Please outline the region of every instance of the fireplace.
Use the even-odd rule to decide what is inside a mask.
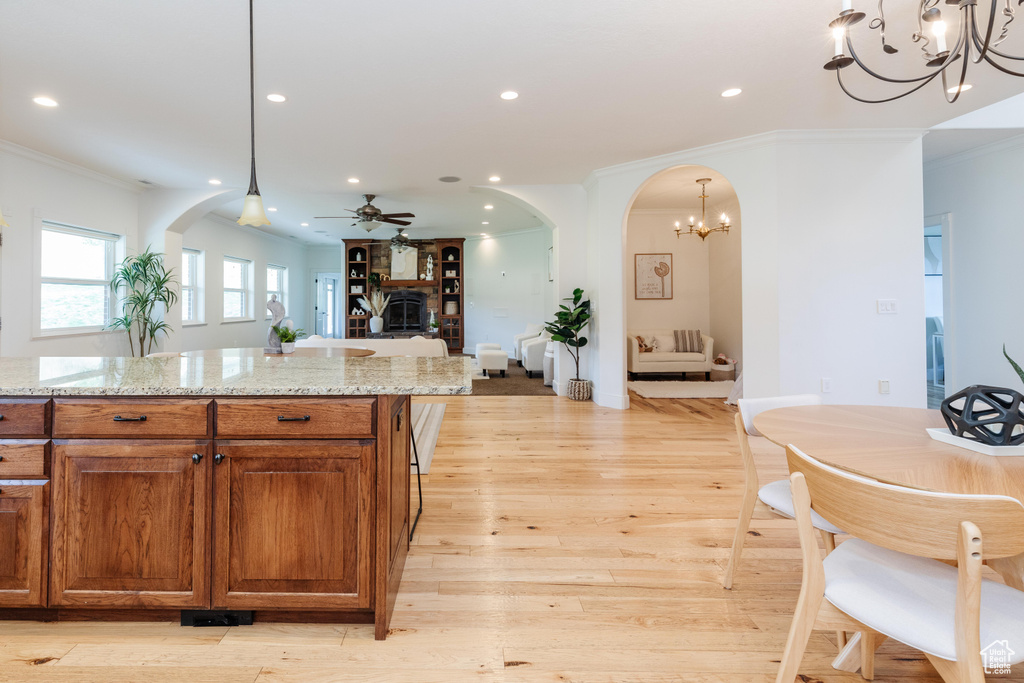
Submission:
[[[383,315],[384,323],[384,330],[388,332],[427,332],[427,294],[410,290],[400,290],[392,293],[389,303]]]

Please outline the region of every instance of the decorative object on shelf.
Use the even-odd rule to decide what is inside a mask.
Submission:
[[[251,150],[251,173],[249,186],[240,217],[237,222],[240,225],[259,226],[271,224],[265,214],[260,193],[257,185],[255,151],[255,109],[254,76],[253,19],[253,0],[249,0],[249,38],[250,86],[250,116]]]
[[[357,273],[355,269],[352,269],[350,275],[350,277],[354,278],[358,277]]]
[[[371,316],[369,322],[371,333],[380,333],[383,329],[383,314],[387,307],[390,300],[390,295],[385,296],[381,289],[374,289],[368,298],[363,296],[357,300],[364,309],[370,312]]]
[[[307,335],[302,328],[293,329],[291,320],[287,319],[284,325],[271,327],[271,329],[277,336],[279,340],[279,349],[278,353],[288,354],[294,352],[295,344],[296,340],[303,338]]]
[[[428,309],[429,316],[428,327],[433,330],[433,329],[437,329],[438,325],[435,314],[435,309]]]
[[[355,307],[352,310],[351,315],[356,316],[363,315],[364,313],[361,308]]]
[[[433,280],[433,258],[432,254],[428,256],[426,266],[426,272],[425,276],[422,276],[421,279]],[[2,216],[0,216],[0,220],[2,220]]]
[[[350,293],[355,294],[359,294],[363,293],[363,286],[361,285],[354,285],[350,286]]]
[[[380,282],[383,283],[390,281],[392,279],[390,275],[386,274],[381,274],[380,277]]]
[[[172,287],[178,283],[173,274],[173,268],[169,270],[164,267],[163,254],[152,252],[149,246],[145,251],[135,256],[126,257],[114,272],[109,286],[121,305],[121,316],[113,318],[110,323],[110,328],[126,330],[128,336],[131,353],[135,357],[135,340],[138,340],[139,357],[152,353],[152,345],[160,333],[167,334],[173,329],[153,312],[158,303],[164,312],[178,300],[178,294]]]
[[[1024,382],[1024,371],[1008,354],[1006,350],[1005,343],[1003,346],[1003,353],[1006,358],[1020,378],[1023,384]]]
[[[425,281],[427,278],[426,274],[420,274],[419,279]]]
[[[460,290],[460,282],[456,279],[454,286],[454,293],[458,293]]]
[[[382,280],[382,276],[380,273],[372,272],[367,275],[367,282],[371,292],[381,287]]]
[[[449,254],[447,258],[448,261],[454,261],[455,259],[455,258],[454,254]]]
[[[947,46],[947,23],[943,18],[937,0],[922,0],[914,5],[916,29],[910,36],[912,43],[919,44],[920,56],[928,70],[921,76],[910,78],[887,77],[864,64],[854,49],[849,29],[864,19],[866,13],[854,10],[852,0],[843,0],[843,8],[838,17],[829,24],[835,44],[834,55],[824,66],[825,70],[835,71],[841,89],[852,99],[866,103],[885,103],[908,96],[940,76],[945,100],[951,104],[971,86],[965,83],[969,64],[984,61],[998,70],[1011,76],[1024,77],[1024,73],[1008,69],[1005,62],[1024,60],[1022,56],[1011,55],[997,49],[1009,34],[1009,28],[1015,17],[1015,4],[1009,0],[991,0],[988,12],[983,14],[979,22],[978,0],[947,1],[946,5],[955,5],[961,13],[953,35],[956,41],[952,49]],[[909,87],[905,92],[880,99],[867,99],[853,94],[843,80],[842,70],[855,63],[870,76],[882,81]],[[886,40],[884,0],[879,0],[876,17],[868,23],[869,30],[878,30],[883,54],[892,56],[900,51]],[[954,84],[948,83],[946,71],[959,61],[958,68],[951,71],[954,75]],[[978,53],[972,57],[972,48]]]
[[[449,301],[444,303],[444,315],[459,315],[459,306],[458,302],[454,301]]]
[[[563,343],[575,362],[576,376],[567,382],[567,396],[573,400],[589,400],[591,393],[589,381],[580,378],[580,349],[588,343],[587,337],[583,337],[579,334],[588,323],[591,316],[590,311],[591,304],[589,299],[583,301],[583,289],[575,288],[573,296],[562,300],[572,302],[572,309],[563,304],[555,314],[555,321],[545,323],[545,330],[551,334],[552,341]]]
[[[702,203],[701,220],[695,226],[695,219],[692,215],[689,220],[689,230],[683,233],[680,221],[676,221],[674,229],[677,239],[683,234],[699,236],[703,242],[710,233],[717,232],[723,232],[728,234],[731,224],[727,215],[723,212],[720,216],[720,224],[714,228],[708,227],[706,217],[706,199],[710,197],[706,192],[706,185],[711,182],[711,178],[702,178],[695,181],[702,186],[700,197]]]
[[[363,252],[357,251],[355,257],[356,262],[360,262],[364,259],[362,257],[362,253]]]
[[[278,330],[285,318],[286,312],[283,303],[278,301],[276,294],[271,294],[270,300],[268,301],[266,306],[271,314],[271,323],[269,331],[268,329],[267,345],[264,349],[264,353],[281,353],[282,341]]]
[[[636,300],[673,299],[672,260],[672,254],[667,253],[659,254],[635,254],[635,291],[634,296]]]
[[[449,287],[445,287],[444,289],[444,293],[447,294],[451,293],[451,291]]]
[[[1024,413],[1021,406],[1023,396],[1013,389],[981,385],[973,385],[953,394],[942,402],[940,410],[950,432],[955,436],[975,440],[988,445],[1015,446],[1024,444]]]

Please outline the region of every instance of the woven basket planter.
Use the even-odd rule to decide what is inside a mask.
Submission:
[[[566,395],[569,399],[583,401],[591,399],[591,388],[588,380],[583,380],[569,379],[568,382]]]

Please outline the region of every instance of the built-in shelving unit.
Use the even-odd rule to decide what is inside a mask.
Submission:
[[[438,251],[438,259],[435,265],[435,275],[439,271],[440,330],[441,337],[447,343],[450,353],[461,353],[464,345],[463,264],[464,239],[437,239],[436,243]]]
[[[366,338],[369,318],[368,314],[353,315],[353,309],[361,309],[358,299],[367,295],[369,289],[367,277],[370,271],[371,240],[354,240],[345,242],[346,266],[346,285],[345,334],[346,338]],[[354,289],[361,290],[355,293]]]

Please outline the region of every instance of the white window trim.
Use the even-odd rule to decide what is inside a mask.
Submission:
[[[184,291],[191,288],[194,293],[194,306],[195,318],[190,320],[182,319],[182,327],[188,327],[206,325],[205,286],[205,252],[201,250],[183,247],[182,252],[183,265],[186,254],[194,255],[196,264],[194,271],[195,284],[187,287],[182,283],[181,290],[181,298],[184,302]]]
[[[221,262],[221,306],[220,311],[222,324],[244,322],[254,322],[253,309],[254,287],[253,288],[254,260],[227,255],[223,255]],[[244,264],[243,275],[243,287],[241,290],[223,287],[224,264],[227,260]],[[243,295],[243,315],[239,317],[224,317],[224,294],[229,291],[241,291]]]
[[[125,234],[97,230],[44,219],[42,209],[33,209],[32,260],[32,330],[31,339],[35,340],[59,337],[74,337],[86,335],[113,334],[121,331],[109,329],[109,320],[100,326],[41,329],[41,290],[43,282],[42,271],[42,235],[44,228],[65,231],[72,234],[100,235],[113,238],[113,253],[111,267],[111,272],[125,258]],[[109,311],[112,316],[120,308],[120,298],[117,292],[110,292]]]
[[[268,303],[272,293],[279,294],[278,299],[287,311],[288,270],[287,266],[278,265],[269,262],[266,267],[268,274],[266,285],[265,297]],[[280,290],[269,290],[269,269],[278,269],[280,272],[279,278]],[[273,318],[268,312],[265,319],[270,320]]]

